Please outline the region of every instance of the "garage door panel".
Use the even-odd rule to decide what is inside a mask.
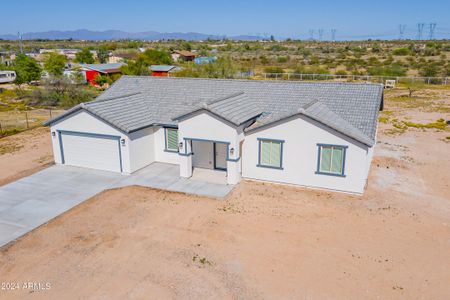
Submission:
[[[73,133],[61,132],[62,149],[64,156],[64,164],[69,165],[90,168],[117,172],[121,172],[120,159],[120,151],[117,137],[102,136],[79,133]]]

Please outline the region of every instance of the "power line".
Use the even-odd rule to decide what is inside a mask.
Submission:
[[[19,31],[18,33],[18,37],[20,50],[20,53],[23,53],[23,48],[22,39],[22,35]]]
[[[315,33],[314,29],[310,29],[309,32],[310,40],[314,40],[314,31]]]

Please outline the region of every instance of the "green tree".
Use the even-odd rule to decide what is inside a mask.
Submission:
[[[170,55],[169,54],[165,52],[152,49],[147,49],[147,50],[140,55],[140,56],[147,65],[168,64],[172,64],[172,59]]]
[[[105,46],[101,46],[97,51],[97,56],[99,60],[100,63],[107,63],[109,57],[109,53],[107,47]]]
[[[42,70],[38,64],[33,58],[29,57],[22,53],[19,53],[16,57],[14,64],[14,69],[16,74],[15,85],[16,83],[20,89],[20,84],[29,83],[40,79]]]
[[[94,63],[94,58],[92,54],[89,49],[90,48],[85,48],[80,51],[76,53],[75,61],[79,63],[91,64]]]
[[[139,59],[133,60],[129,60],[127,64],[122,66],[121,69],[122,73],[126,75],[136,75],[138,76],[147,75],[151,74],[149,72],[148,66],[142,57],[137,58]]]
[[[44,70],[48,72],[50,75],[59,76],[63,75],[64,70],[67,59],[65,56],[54,52],[47,53],[44,62]]]

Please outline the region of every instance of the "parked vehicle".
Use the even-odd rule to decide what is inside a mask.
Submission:
[[[0,71],[0,84],[5,83],[9,83],[13,82],[16,78],[16,75],[15,71]]]

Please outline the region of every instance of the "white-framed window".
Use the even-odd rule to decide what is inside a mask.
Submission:
[[[259,147],[258,162],[257,166],[262,167],[273,168],[278,169],[282,169],[283,147],[284,141],[280,140],[266,139],[258,139]]]
[[[165,128],[165,151],[172,152],[178,152],[178,129],[174,128]]]
[[[324,144],[318,144],[318,160],[317,169],[316,173],[319,174],[339,176],[344,176],[345,168],[345,164],[346,152],[347,146],[334,145]]]

